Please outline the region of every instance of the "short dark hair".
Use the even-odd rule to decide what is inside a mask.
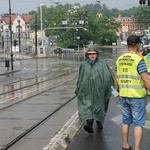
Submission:
[[[137,43],[142,43],[140,37],[136,35],[130,35],[129,37],[128,35],[127,41],[127,45],[132,45],[133,46],[139,44]]]

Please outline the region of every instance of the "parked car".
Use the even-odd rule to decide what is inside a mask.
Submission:
[[[62,48],[56,48],[55,50],[54,48],[54,53],[56,54],[60,53],[59,54],[63,53],[63,52]]]
[[[121,43],[122,46],[126,46],[127,45],[127,41],[125,40],[124,39]]]

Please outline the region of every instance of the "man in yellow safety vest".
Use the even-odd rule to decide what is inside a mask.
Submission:
[[[122,111],[122,122],[121,131],[123,143],[123,150],[132,150],[132,148],[129,143],[128,139],[129,133],[130,124],[134,123],[134,150],[140,150],[140,147],[142,139],[143,131],[143,127],[145,123],[146,115],[146,105],[145,103],[146,89],[150,90],[150,80],[148,76],[147,69],[144,59],[140,57],[137,53],[140,47],[141,42],[139,37],[135,35],[131,35],[127,38],[128,52],[122,55],[118,58],[116,62],[115,77],[114,82],[115,88],[119,93],[119,97],[116,98],[116,100],[120,99],[120,103]]]

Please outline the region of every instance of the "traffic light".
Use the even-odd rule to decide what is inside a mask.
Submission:
[[[139,0],[139,4],[141,5],[145,5],[146,4],[146,0]]]
[[[147,0],[147,5],[150,6],[150,0]]]
[[[18,41],[16,40],[14,40],[14,46],[18,45]]]

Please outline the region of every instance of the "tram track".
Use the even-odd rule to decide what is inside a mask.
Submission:
[[[7,130],[9,130],[9,125],[5,127],[4,128],[4,133],[6,129],[6,137],[1,135],[2,139],[0,140],[3,141],[1,145],[0,150],[21,150],[26,142],[26,138],[30,139],[31,138],[30,134],[35,131],[36,132],[44,123],[48,121],[48,120],[53,121],[53,116],[55,116],[59,110],[63,109],[66,105],[72,102],[76,103],[77,102],[72,100],[74,100],[76,96],[75,96],[73,91],[75,86],[75,82],[71,85],[73,85],[72,92],[71,89],[71,88],[67,91],[66,89],[65,88],[66,93],[61,92],[62,88],[68,84],[70,82],[72,82],[76,80],[78,76],[78,70],[74,70],[74,66],[70,66],[73,68],[63,71],[60,69],[61,74],[60,75],[59,70],[56,74],[58,75],[56,78],[55,74],[50,80],[50,78],[45,79],[44,74],[39,75],[35,77],[27,78],[25,80],[20,78],[24,78],[24,76],[20,77],[13,82],[9,83],[5,86],[10,86],[10,88],[15,84],[16,85],[14,90],[10,89],[9,92],[4,94],[6,95],[4,96],[11,95],[13,96],[9,97],[3,97],[3,100],[7,100],[12,102],[12,104],[7,104],[9,105],[2,108],[0,108],[0,112],[3,114],[0,117],[0,124],[2,121],[2,124],[8,121],[10,123],[12,120],[13,127],[10,128],[11,132],[7,133]],[[53,97],[46,101],[43,99],[41,99],[40,95],[45,92],[45,91],[49,92],[44,95],[50,95],[51,92],[55,95]],[[38,100],[30,102],[31,100],[33,98],[39,94],[40,100],[41,101],[42,100],[43,105],[38,108],[37,107],[35,111],[35,106],[34,104],[38,105],[38,103],[41,104]],[[24,112],[27,108],[28,106],[29,111],[29,112],[25,114],[28,114],[32,116],[28,118],[27,119]],[[29,84],[26,86],[20,84],[20,80],[22,82],[29,80]],[[36,81],[38,83],[35,83],[31,85],[31,80],[35,80],[38,78],[44,78]],[[34,150],[41,149],[41,148],[42,147],[33,149],[31,148],[25,147],[25,150],[30,149]],[[60,96],[58,99],[56,91],[59,91]],[[52,72],[52,67],[49,71],[50,75]],[[32,105],[34,106],[31,106],[33,110],[31,111],[29,106]],[[46,132],[48,132],[48,126],[46,126]],[[17,121],[15,125],[14,126],[13,121]],[[25,106],[20,105],[25,102]],[[50,109],[48,114],[46,110]],[[50,105],[48,109],[46,105]],[[28,126],[31,122],[32,124],[33,125]],[[70,91],[71,92],[67,95],[68,91]],[[27,103],[31,104],[27,106]],[[18,113],[22,113],[19,116]],[[43,112],[44,116],[41,116]],[[61,119],[64,119],[63,115]],[[56,122],[55,125],[59,125]],[[40,110],[40,116],[39,113],[39,108]],[[18,111],[16,109],[20,108]],[[14,131],[14,130],[18,130],[19,131]],[[36,142],[35,143],[33,142],[35,146]],[[49,130],[53,130],[53,128]],[[22,85],[19,87],[17,86]],[[48,101],[53,101],[51,102]],[[43,109],[41,108],[44,107]],[[3,112],[5,111],[6,113]],[[60,113],[62,112],[61,110]],[[34,116],[37,115],[36,117]],[[59,117],[58,118],[61,120]],[[36,140],[39,142],[37,139]]]
[[[72,103],[75,98],[74,89],[74,84],[70,84],[73,85],[72,91],[70,93],[70,86],[69,89],[69,94],[61,94],[58,98],[58,93],[55,91],[61,91],[61,88],[68,85],[76,80],[78,76],[78,67],[73,65],[68,64],[70,63],[66,63],[59,65],[60,64],[53,65],[48,65],[47,69],[31,70],[25,70],[11,74],[5,77],[1,75],[0,82],[1,82],[0,89],[0,122],[1,126],[0,131],[0,150],[4,150],[11,149],[19,143],[26,140],[24,138],[28,137],[32,133],[37,131],[44,123],[56,117],[54,116],[64,107],[71,102]],[[39,97],[46,92],[48,96],[50,92],[53,96],[49,99],[42,99],[38,102],[33,100],[34,98]],[[30,110],[26,112],[26,108]],[[39,106],[38,103],[42,103]],[[39,116],[36,114],[40,114]]]
[[[46,82],[49,81],[55,80],[55,78],[60,78],[62,76],[70,73],[72,69],[64,66],[65,69],[62,69],[63,64],[60,68],[47,68],[48,72],[47,71],[40,73],[42,72],[36,72],[36,76],[34,71],[32,77],[25,77],[28,76],[25,74],[24,76],[22,75],[23,73],[12,75],[16,77],[11,81],[10,80],[9,82],[10,78],[8,78],[3,81],[3,79],[0,80],[1,85],[0,86],[0,97],[2,100],[5,96],[6,95],[8,96],[9,93],[15,93],[13,92],[28,88],[32,86],[38,85]],[[30,75],[31,76],[31,73],[27,73]],[[20,77],[21,76],[23,77]]]
[[[51,76],[49,75],[50,71],[48,74],[44,74],[40,76],[34,77],[27,79],[23,79],[19,81],[16,81],[7,85],[7,84],[4,86],[8,86],[8,90],[10,85],[10,88],[13,84],[14,87],[18,87],[19,88],[17,88],[13,90],[11,89],[6,92],[2,92],[1,91],[0,96],[3,95],[14,92],[15,91],[16,91],[30,87],[35,85],[43,83],[50,80],[53,80],[62,76],[66,74],[67,74],[67,72],[63,73],[56,77],[50,78],[48,77],[47,79],[43,80],[42,79],[43,75],[45,79],[47,75],[48,76]],[[35,82],[36,83],[30,84],[29,82],[29,85],[26,85],[22,87],[19,87],[18,86],[18,84],[21,85],[21,82],[28,81],[30,82],[30,80],[34,80],[35,79],[34,83]],[[36,81],[37,77],[39,81],[40,78],[41,81],[36,82],[38,81]],[[69,71],[68,72],[69,74]]]
[[[64,73],[55,78],[51,79],[53,81],[48,84],[44,86],[46,87],[41,86],[41,89],[38,89],[38,93],[36,90],[32,91],[30,91],[32,93],[29,97],[29,90],[28,92],[25,93],[28,95],[28,97],[22,99],[17,102],[10,105],[1,109],[0,110],[1,111],[24,101],[30,99],[28,98],[33,97],[46,91],[51,90],[52,90],[63,85],[65,85],[70,82],[75,81],[73,80],[77,79],[78,73],[78,71],[74,71],[73,73],[69,71],[68,71]],[[59,106],[55,108],[52,112],[45,117],[43,119],[36,123],[31,126],[19,135],[10,141],[9,143],[5,144],[1,150],[6,150],[12,147],[13,145],[17,143],[29,134],[35,130],[39,127],[45,122],[50,119],[50,117],[56,113],[75,98],[76,97],[75,95],[63,103]],[[12,97],[15,99],[16,99],[16,97]]]
[[[1,108],[0,107],[0,111],[12,106],[25,100],[28,99],[28,98],[36,95],[46,91],[49,90],[51,90],[68,82],[77,78],[78,72],[79,71],[76,71],[72,74],[70,76],[70,70],[65,71],[67,72],[62,73],[56,77],[50,78],[45,79],[40,81],[33,84],[28,85],[23,87],[18,87],[20,88],[14,89],[15,90],[9,89],[11,90],[3,93],[0,93],[0,97],[1,99],[0,104],[5,103],[12,100],[17,100],[18,98],[18,101],[8,105],[8,106]],[[13,93],[17,91],[18,93],[16,95]],[[8,95],[8,97],[5,95],[9,94]],[[20,91],[24,90],[23,91],[23,92]],[[5,98],[4,98],[5,96],[7,97]],[[34,79],[36,78],[31,78]],[[45,78],[45,76],[43,77]],[[16,83],[18,83],[17,81]]]
[[[35,124],[29,128],[24,132],[8,143],[2,148],[0,150],[7,150],[15,144],[17,143],[33,131],[44,123],[48,120],[49,120],[52,115],[53,115],[63,107],[73,100],[75,100],[73,99],[77,96],[74,96],[67,101],[58,107],[51,113],[44,118],[40,121]]]

